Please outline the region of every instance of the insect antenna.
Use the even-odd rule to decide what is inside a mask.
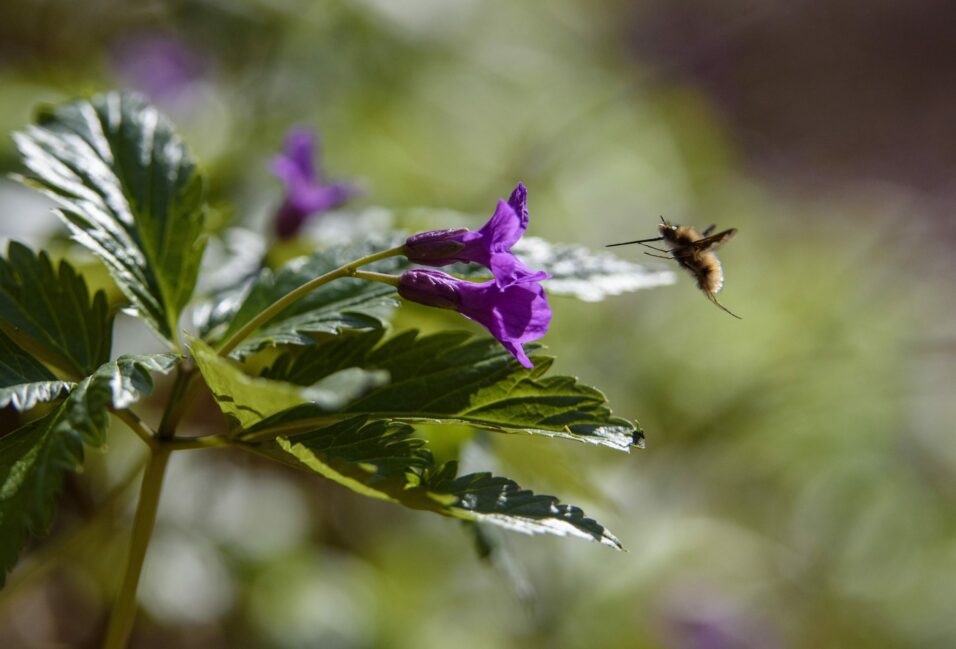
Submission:
[[[731,311],[721,304],[719,302],[713,293],[707,291],[703,291],[712,302],[721,309],[736,318],[742,320],[742,318]]]
[[[636,244],[642,244],[655,241],[659,241],[663,240],[663,237],[657,237],[653,238],[623,242],[611,244],[607,244],[606,247],[611,247],[627,245]]]

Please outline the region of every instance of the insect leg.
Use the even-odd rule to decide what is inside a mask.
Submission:
[[[652,250],[663,253],[669,253],[672,251],[671,250],[659,248],[659,247],[652,246],[645,243],[643,243],[639,245],[641,245]]]
[[[645,251],[644,254],[657,258],[665,259],[668,260],[672,260],[673,258],[669,256],[658,255],[648,252]]]
[[[718,307],[732,316],[738,319],[742,319],[741,317],[735,314],[721,304],[719,302],[714,294],[708,291],[704,291],[705,295]]]
[[[701,233],[703,237],[707,237],[709,234],[713,232],[716,227],[716,224],[712,224],[709,226],[704,230]]]

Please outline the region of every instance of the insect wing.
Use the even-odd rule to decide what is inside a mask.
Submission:
[[[737,231],[735,228],[732,228],[713,235],[702,238],[689,244],[692,247],[700,251],[711,249],[715,250],[735,235]]]

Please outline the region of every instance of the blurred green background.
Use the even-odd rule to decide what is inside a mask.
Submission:
[[[481,435],[462,448],[468,467],[497,470],[534,489],[579,505],[621,537],[628,554],[573,540],[503,536],[496,562],[479,560],[467,531],[452,521],[367,500],[312,476],[294,474],[238,454],[198,451],[174,456],[143,581],[134,647],[364,648],[609,647],[682,649],[956,647],[956,502],[954,263],[956,6],[939,0],[914,3],[663,0],[343,0],[327,2],[240,0],[157,2],[8,0],[0,4],[0,132],[23,127],[36,104],[123,86],[145,92],[173,118],[209,177],[213,230],[236,224],[266,233],[282,190],[266,168],[290,126],[317,128],[329,176],[356,181],[365,192],[353,207],[444,208],[474,215],[477,228],[519,179],[529,186],[530,235],[592,247],[653,234],[658,214],[680,223],[737,227],[740,234],[720,253],[728,280],[720,298],[742,321],[717,311],[683,275],[675,285],[589,303],[553,298],[554,321],[544,342],[558,359],[556,369],[604,389],[616,414],[640,420],[648,446],[627,456],[568,442]],[[140,443],[118,428],[106,454],[91,454],[84,473],[69,480],[51,537],[32,545],[0,596],[0,647],[98,647],[136,490],[122,491],[97,515],[105,494],[132,476]],[[76,257],[45,202],[9,180],[0,181],[0,236]],[[118,323],[117,351],[156,344],[129,320]],[[0,140],[0,169],[21,170],[8,136]],[[406,307],[398,325],[430,327],[423,310]],[[207,403],[196,428],[220,426],[219,413]],[[454,453],[457,440],[434,439],[440,452]]]

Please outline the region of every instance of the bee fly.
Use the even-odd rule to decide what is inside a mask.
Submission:
[[[699,234],[693,227],[673,224],[669,223],[661,217],[662,222],[658,227],[661,236],[653,238],[610,244],[607,247],[635,244],[640,244],[659,252],[669,253],[670,257],[645,253],[651,256],[668,259],[672,258],[695,278],[700,289],[714,304],[734,317],[741,318],[718,302],[716,295],[723,287],[723,274],[721,265],[714,251],[736,233],[736,229],[730,229],[711,235],[716,226],[712,225]],[[655,241],[662,241],[669,247],[667,251],[647,244]]]

